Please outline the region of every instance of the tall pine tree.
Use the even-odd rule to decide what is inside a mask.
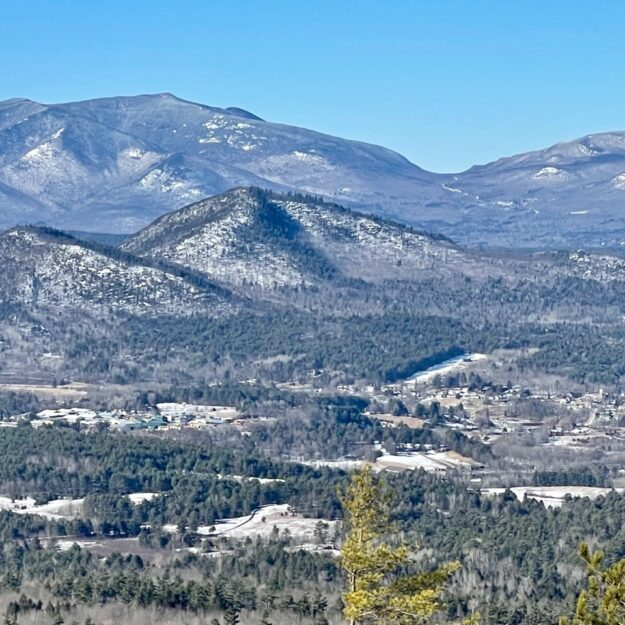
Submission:
[[[410,573],[415,549],[397,540],[390,544],[392,529],[389,519],[390,496],[368,467],[362,471],[355,473],[343,499],[348,532],[342,548],[341,564],[346,574],[348,587],[343,597],[344,605],[344,615],[351,625],[420,625],[428,622],[431,616],[441,608],[440,597],[445,583],[452,573],[460,567],[458,563],[450,563],[430,573]]]

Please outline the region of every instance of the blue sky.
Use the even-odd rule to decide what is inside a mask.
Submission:
[[[217,106],[241,106],[267,119],[385,145],[400,152],[419,165],[437,171],[457,171],[504,156],[598,131],[625,129],[625,36],[625,4],[619,0],[589,1],[376,0],[314,1],[231,0],[143,1],[32,0],[26,4],[5,0],[0,11],[0,99],[21,96],[44,102],[56,102],[104,96],[169,91],[184,98]]]

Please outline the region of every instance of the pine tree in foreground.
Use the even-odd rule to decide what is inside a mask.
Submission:
[[[582,542],[579,553],[586,565],[588,573],[587,588],[581,592],[578,598],[574,615],[570,617],[562,617],[559,625],[623,625],[625,621],[625,558],[608,568],[603,567],[603,553],[599,551],[591,552],[587,544]]]
[[[347,577],[348,586],[343,598],[345,607],[343,613],[350,625],[420,625],[428,622],[431,616],[441,608],[440,598],[445,582],[459,567],[458,563],[452,562],[430,573],[418,574],[405,573],[411,568],[414,549],[402,543],[392,546],[388,543],[392,529],[389,520],[390,495],[373,475],[369,467],[355,473],[343,499],[348,531],[342,550],[341,563]]]

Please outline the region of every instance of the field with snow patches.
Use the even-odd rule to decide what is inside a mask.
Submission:
[[[159,493],[149,492],[139,492],[133,493],[127,495],[131,502],[135,505],[139,505],[146,501],[150,501],[155,498],[159,496]]]
[[[292,512],[288,504],[266,506],[254,512],[250,515],[219,521],[213,526],[198,526],[198,533],[202,535],[228,537],[235,539],[240,539],[261,537],[265,539],[270,538],[275,527],[281,534],[287,530],[292,538],[305,542],[312,542],[315,537],[315,528],[320,521],[320,519],[307,518],[299,514]],[[328,526],[330,534],[339,521],[321,521]]]
[[[419,452],[400,454],[384,454],[377,459],[375,466],[383,469],[392,471],[403,470],[415,470],[422,469],[427,472],[438,473],[459,469],[469,469],[480,465],[477,462],[452,451],[446,451],[444,452],[429,452],[425,453]]]
[[[433,473],[442,473],[452,470],[467,469],[480,466],[478,462],[452,451],[430,452],[415,452],[396,454],[385,453],[376,459],[375,464],[361,460],[321,460],[301,462],[314,467],[328,467],[350,471],[360,469],[367,465],[372,467],[374,471],[412,471],[421,469]]]
[[[468,365],[486,359],[486,355],[478,353],[467,354],[452,358],[422,371],[418,372],[406,380],[406,382],[423,383],[431,382],[436,375],[445,375],[453,372],[457,372],[466,369]]]
[[[593,500],[600,496],[608,495],[613,489],[608,488],[580,486],[526,486],[509,488],[520,501],[526,497],[542,503],[547,507],[561,507],[567,495],[576,498],[588,498]],[[481,493],[488,496],[496,496],[505,492],[506,488],[487,488],[481,490]],[[616,491],[620,493],[625,492],[624,488],[617,488]]]
[[[8,497],[0,497],[0,510],[5,510],[20,514],[30,514],[40,516],[52,520],[57,520],[78,518],[82,512],[83,499],[64,499],[54,500],[47,503],[38,505],[33,498],[18,499],[12,499]]]

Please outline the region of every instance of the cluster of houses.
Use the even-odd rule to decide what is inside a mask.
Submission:
[[[190,428],[201,429],[212,428],[229,423],[237,425],[241,424],[240,414],[235,407],[212,405],[200,405],[181,403],[161,403],[152,408],[140,411],[129,411],[123,410],[101,411],[77,407],[46,409],[34,415],[19,415],[6,422],[7,426],[16,426],[20,420],[28,419],[33,427],[63,423],[76,424],[86,429],[102,427],[123,432]]]
[[[470,388],[466,386],[438,388],[431,385],[423,385],[418,388],[406,385],[386,389],[387,394],[406,401],[416,400],[425,406],[437,403],[444,418],[446,427],[459,430],[469,437],[476,437],[488,444],[511,433],[531,433],[548,425],[547,433],[550,444],[561,446],[576,446],[592,444],[595,439],[607,437],[624,441],[622,426],[625,422],[625,396],[607,393],[602,390],[584,393],[530,391],[519,386],[497,387],[486,385],[482,388]],[[394,417],[395,422],[404,420],[409,427],[418,427],[421,421],[417,418]],[[392,420],[384,415],[373,415],[386,421]],[[531,408],[535,409],[536,414],[532,414]]]

